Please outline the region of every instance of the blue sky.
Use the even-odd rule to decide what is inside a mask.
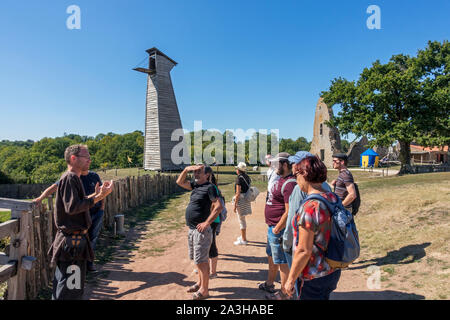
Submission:
[[[64,132],[94,136],[99,133],[125,133],[144,129],[146,76],[131,70],[146,57],[145,49],[156,47],[179,63],[171,73],[178,105],[184,128],[193,130],[194,120],[203,120],[203,129],[280,129],[280,137],[293,138],[303,136],[311,141],[315,106],[321,91],[328,88],[332,79],[341,76],[351,80],[356,79],[361,71],[377,59],[386,62],[392,54],[403,53],[413,55],[430,40],[449,40],[450,22],[450,0],[422,1],[283,1],[263,0],[157,1],[43,0],[39,1],[1,0],[0,7],[0,139],[19,140],[61,136]],[[66,28],[67,7],[74,4],[81,8],[81,30],[70,30]],[[381,30],[369,30],[366,25],[368,5],[379,5],[381,12]]]

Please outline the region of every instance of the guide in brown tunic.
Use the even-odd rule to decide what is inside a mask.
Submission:
[[[54,214],[54,219],[57,230],[54,241],[49,252],[52,264],[56,264],[55,274],[53,282],[52,300],[82,299],[84,291],[84,285],[86,274],[86,262],[94,260],[94,254],[88,236],[88,230],[92,223],[89,209],[112,192],[112,182],[106,182],[101,186],[97,183],[94,194],[86,195],[80,178],[81,172],[88,170],[91,162],[87,146],[83,145],[74,145],[67,148],[65,152],[65,159],[67,163],[68,169],[62,176],[59,182],[56,194],[56,202]]]

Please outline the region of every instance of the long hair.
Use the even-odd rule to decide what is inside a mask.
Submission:
[[[216,186],[217,189],[219,193],[219,196],[222,196],[220,190],[219,190],[216,177],[215,177],[213,169],[209,166],[205,166],[204,170],[205,174],[209,174],[208,181]]]

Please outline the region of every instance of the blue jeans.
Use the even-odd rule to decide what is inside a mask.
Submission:
[[[335,290],[341,274],[341,270],[339,269],[326,276],[307,281],[303,281],[303,286],[301,286],[301,281],[297,279],[297,284],[301,287],[300,300],[329,300],[331,292]]]
[[[293,256],[289,253],[285,251],[284,252],[289,269],[291,269]],[[295,283],[295,298],[297,298],[299,294],[297,280]]]
[[[93,250],[95,250],[97,240],[102,226],[104,211],[99,209],[96,213],[92,214],[91,215],[92,224],[88,231],[89,237],[91,244]]]
[[[274,264],[287,264],[287,262],[284,251],[282,245],[283,238],[283,234],[285,229],[281,230],[278,234],[273,234],[273,230],[274,226],[269,226],[268,229],[267,238],[267,242],[266,251],[267,255],[272,257]]]

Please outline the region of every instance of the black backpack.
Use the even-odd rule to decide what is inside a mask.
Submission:
[[[360,194],[358,186],[355,182],[354,184],[356,195],[357,196],[355,200],[351,203],[352,209],[352,214],[355,215],[358,213],[361,202]]]

